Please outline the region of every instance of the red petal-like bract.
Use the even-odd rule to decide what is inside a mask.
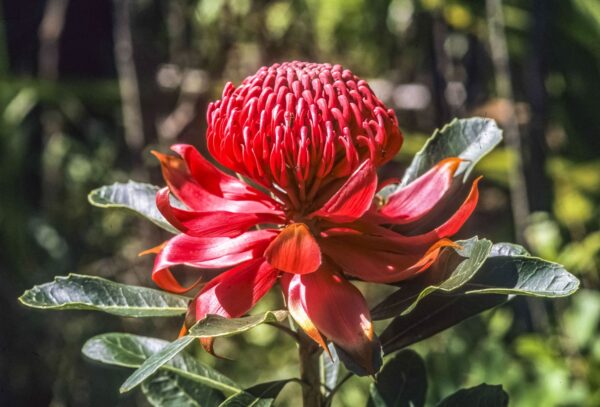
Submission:
[[[377,188],[377,176],[375,168],[369,158],[350,175],[346,181],[320,209],[312,214],[312,216],[323,217],[331,221],[340,223],[353,221],[360,218],[372,205],[374,195]]]
[[[152,278],[156,285],[165,290],[170,292],[179,294],[183,294],[195,288],[199,284],[203,281],[203,275],[196,279],[196,281],[188,286],[184,286],[180,284],[169,268],[164,268],[153,271]]]
[[[430,170],[405,187],[400,189],[388,197],[387,204],[381,208],[380,213],[384,216],[387,223],[400,224],[404,224],[417,221],[431,211],[440,201],[448,191],[452,184],[452,178],[461,161],[459,158],[449,158],[439,163]]]
[[[305,331],[322,346],[325,346],[319,334],[324,335],[335,343],[351,356],[364,369],[371,374],[375,373],[373,365],[373,345],[376,340],[367,303],[359,290],[346,280],[343,276],[325,263],[318,271],[309,274],[293,276],[284,286],[287,292],[288,309],[294,318]]]
[[[163,215],[171,224],[184,233],[196,237],[233,237],[238,236],[245,232],[252,227],[261,224],[277,224],[282,223],[286,220],[279,215],[268,213],[255,213],[233,212],[218,210],[205,212],[187,211],[175,207],[170,203],[169,189],[164,188],[157,193],[156,203],[158,208]]]
[[[277,210],[277,205],[271,198],[257,190],[245,185],[240,181],[221,172],[205,160],[193,147],[185,145],[178,145],[173,147],[175,151],[180,152],[187,160],[154,152],[152,153],[161,161],[162,172],[171,192],[182,202],[191,209],[199,211],[223,211],[251,213],[255,212],[264,213],[282,213]],[[212,171],[207,169],[212,166]]]
[[[314,272],[321,264],[321,252],[318,244],[306,225],[301,223],[295,223],[284,228],[281,232],[270,244],[264,254],[267,261],[274,267],[282,271],[295,274],[304,274]]]
[[[321,246],[324,252],[349,275],[365,281],[381,283],[392,283],[408,279],[427,269],[438,257],[442,247],[455,246],[454,242],[444,239],[437,242],[426,251],[418,250],[399,252],[393,252],[371,248],[360,236],[349,237],[339,236],[322,240]]]
[[[234,238],[222,237],[202,238],[181,234],[169,240],[162,248],[155,262],[155,268],[161,268],[184,264],[199,268],[219,268],[230,267],[234,265],[261,255],[270,242],[277,236],[277,232],[273,230],[260,230],[258,231],[250,231]],[[236,260],[237,255],[240,259]]]
[[[249,231],[235,238],[220,237],[204,238],[195,237],[184,234],[179,234],[162,245],[155,260],[152,277],[158,286],[168,291],[180,293],[188,291],[194,287],[184,287],[180,285],[168,268],[178,265],[186,265],[202,269],[218,269],[232,267],[243,262],[260,257],[268,245],[278,233],[272,230]]]
[[[282,289],[286,298],[286,304],[290,313],[296,322],[309,337],[311,338],[325,350],[329,353],[329,350],[323,337],[307,313],[304,303],[304,286],[300,282],[299,275],[284,274],[281,279]]]
[[[478,199],[478,179],[474,181],[468,194],[456,172],[462,160],[458,158],[446,158],[412,182],[383,199],[376,196],[376,191],[390,182],[377,180],[377,168],[391,159],[399,150],[403,140],[395,114],[378,99],[365,81],[338,65],[291,62],[262,68],[237,87],[227,83],[221,99],[210,104],[207,113],[207,147],[212,156],[227,169],[238,173],[239,179],[216,168],[192,146],[181,144],[172,147],[177,157],[154,153],[160,161],[167,187],[157,192],[156,203],[163,216],[182,233],[146,252],[157,254],[152,277],[162,289],[181,293],[193,288],[181,286],[169,268],[179,265],[197,268],[198,283],[213,275],[194,300],[186,325],[209,314],[236,318],[247,312],[270,288],[280,275],[289,311],[304,331],[326,350],[326,340],[334,342],[343,355],[350,356],[366,373],[374,373],[379,355],[378,341],[374,334],[367,305],[359,291],[347,279],[348,275],[368,282],[393,283],[408,279],[426,271],[446,247],[457,246],[450,239],[473,213]],[[212,340],[204,339],[203,346],[212,352]]]
[[[231,318],[240,317],[251,309],[270,289],[277,280],[278,272],[261,258],[249,261],[229,270],[215,278],[205,285],[193,302],[196,320],[200,320],[210,314]],[[212,353],[212,339],[203,340],[203,346]]]
[[[275,283],[278,272],[262,259],[254,259],[231,269],[210,281],[201,291],[195,299],[196,309],[196,319],[203,319],[208,313],[227,317],[239,317],[248,311],[270,288]]]
[[[225,199],[231,201],[256,201],[263,202],[265,206],[273,208],[277,206],[271,198],[262,192],[252,187],[236,178],[224,173],[218,169],[201,155],[194,146],[183,144],[180,144],[171,146],[171,149],[181,156],[186,164],[189,172],[193,179],[207,191],[211,194]]]

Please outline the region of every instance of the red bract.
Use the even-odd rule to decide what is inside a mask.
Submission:
[[[207,139],[209,151],[220,164],[252,181],[253,186],[217,169],[188,144],[171,147],[180,157],[154,154],[159,158],[168,187],[157,193],[157,205],[167,220],[182,232],[158,248],[153,274],[154,281],[165,290],[182,293],[189,289],[180,285],[168,268],[181,264],[202,269],[226,270],[205,284],[193,301],[190,316],[196,321],[210,314],[236,318],[246,313],[280,279],[290,313],[305,332],[323,347],[331,340],[365,370],[372,373],[375,369],[372,362],[376,342],[367,305],[359,290],[348,281],[348,276],[369,282],[388,283],[408,279],[424,271],[435,261],[443,247],[455,245],[448,238],[457,232],[473,211],[478,197],[476,180],[466,198],[460,197],[453,179],[461,160],[456,157],[444,160],[410,184],[398,190],[384,200],[375,195],[380,187],[375,169],[394,157],[403,142],[393,111],[386,108],[364,81],[337,65],[291,62],[262,68],[238,87],[226,84],[222,99],[209,105]],[[204,341],[205,348],[211,349],[211,341]]]

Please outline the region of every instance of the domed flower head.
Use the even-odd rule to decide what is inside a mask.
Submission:
[[[384,198],[376,194],[387,182],[379,182],[376,170],[399,151],[402,141],[395,114],[378,99],[365,81],[338,65],[291,62],[262,68],[236,87],[228,82],[221,98],[208,106],[206,139],[209,152],[219,164],[239,175],[235,177],[214,166],[191,145],[176,145],[171,148],[178,156],[154,154],[159,158],[167,187],[157,193],[157,205],[167,220],[181,232],[158,248],[152,278],[163,289],[179,293],[189,290],[177,281],[169,268],[181,264],[201,269],[225,270],[204,284],[192,303],[188,317],[195,321],[211,313],[231,318],[242,316],[279,281],[290,313],[301,328],[324,349],[330,340],[367,373],[374,373],[380,351],[366,301],[350,279],[381,283],[398,282],[422,273],[435,261],[443,247],[454,245],[448,238],[456,233],[473,211],[478,197],[476,180],[465,198],[458,196],[452,178],[460,163],[458,158],[446,159],[414,181]],[[212,341],[204,341],[205,347],[211,351]]]

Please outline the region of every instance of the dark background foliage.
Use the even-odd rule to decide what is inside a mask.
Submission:
[[[161,183],[158,167],[148,150],[163,149],[177,141],[202,146],[206,103],[218,97],[226,80],[237,83],[260,66],[282,60],[299,59],[339,63],[368,79],[381,98],[396,110],[407,141],[396,163],[385,170],[397,176],[431,131],[455,117],[482,116],[495,118],[505,130],[506,143],[477,167],[486,176],[477,213],[462,233],[524,243],[534,254],[562,263],[581,278],[584,288],[572,298],[553,302],[520,299],[415,346],[425,358],[430,378],[429,398],[436,401],[461,386],[503,382],[515,406],[592,406],[600,404],[599,272],[600,130],[600,3],[594,0],[489,0],[485,1],[399,0],[303,0],[281,1],[251,0],[45,0],[3,0],[0,10],[0,338],[0,405],[145,405],[138,396],[119,397],[116,390],[127,372],[96,366],[84,360],[79,351],[85,339],[100,332],[125,331],[173,339],[180,321],[134,321],[81,312],[42,313],[22,308],[15,299],[28,287],[70,272],[98,275],[118,281],[150,286],[151,260],[136,255],[167,237],[151,225],[118,211],[102,211],[86,204],[86,192],[100,185],[128,179]],[[220,344],[235,363],[199,356],[245,384],[296,374],[293,344],[266,327]],[[338,405],[360,405],[365,400],[369,379],[352,379],[339,395]],[[289,389],[280,402],[292,405],[298,394]],[[278,352],[264,352],[263,346],[280,347]],[[370,286],[367,295],[375,297],[379,290]]]

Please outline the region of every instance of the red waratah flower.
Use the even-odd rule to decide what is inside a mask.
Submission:
[[[446,159],[411,183],[383,199],[375,194],[387,183],[379,183],[376,169],[391,159],[400,149],[403,139],[394,113],[377,98],[367,83],[339,65],[293,62],[264,67],[236,87],[229,83],[224,88],[222,99],[210,104],[207,113],[207,149],[220,164],[250,181],[244,182],[219,170],[190,145],[176,145],[172,147],[179,157],[156,154],[168,186],[157,193],[157,206],[167,220],[182,232],[158,248],[152,278],[162,289],[181,293],[190,289],[179,284],[168,268],[181,264],[201,269],[226,269],[204,285],[192,303],[188,316],[198,321],[210,313],[232,318],[242,316],[279,280],[291,315],[308,335],[324,348],[326,340],[332,341],[366,371],[372,373],[377,341],[365,299],[348,278],[381,283],[399,282],[421,273],[435,261],[443,247],[453,245],[447,238],[456,233],[473,211],[478,198],[477,180],[462,203],[457,200],[452,178],[461,161],[457,158]],[[204,341],[205,348],[212,350],[212,342]]]

